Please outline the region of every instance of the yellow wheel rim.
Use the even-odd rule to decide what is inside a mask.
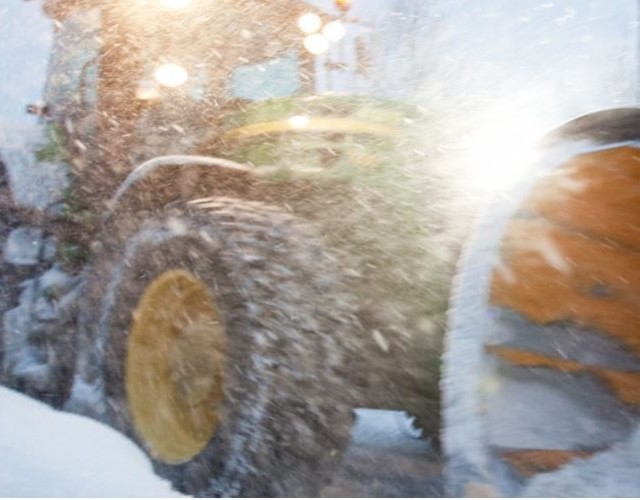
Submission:
[[[157,277],[145,290],[134,312],[128,343],[125,380],[127,397],[135,428],[153,457],[165,463],[178,464],[188,461],[203,450],[213,435],[219,421],[222,408],[225,355],[225,335],[221,317],[207,286],[192,274],[183,270],[170,270]]]

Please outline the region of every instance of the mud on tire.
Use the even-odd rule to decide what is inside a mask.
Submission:
[[[202,452],[186,463],[174,466],[154,460],[156,471],[185,493],[212,496],[315,495],[322,481],[321,462],[346,444],[352,420],[350,391],[358,390],[345,384],[342,371],[351,353],[357,352],[353,302],[339,284],[337,263],[322,248],[322,243],[310,228],[280,210],[257,203],[217,198],[179,205],[141,223],[131,237],[106,243],[88,278],[82,323],[90,353],[87,372],[94,368],[94,385],[100,387],[108,422],[146,447],[134,426],[125,391],[127,345],[132,313],[149,283],[168,269],[185,269],[207,284],[224,319],[227,340],[223,411],[215,433]],[[89,380],[92,373],[79,374]]]

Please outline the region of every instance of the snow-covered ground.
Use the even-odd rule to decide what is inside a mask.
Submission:
[[[168,482],[154,475],[151,464],[143,452],[131,441],[119,433],[99,423],[84,417],[56,411],[43,404],[0,386],[0,496],[7,497],[179,497]]]
[[[54,410],[43,404],[11,390],[0,387],[0,497],[180,497],[168,482],[154,475],[151,464],[141,449],[126,437],[106,426],[87,418]],[[334,471],[331,483],[321,492],[326,496],[441,496],[440,465],[427,441],[418,438],[403,412],[372,410],[358,410],[350,442],[341,465]]]

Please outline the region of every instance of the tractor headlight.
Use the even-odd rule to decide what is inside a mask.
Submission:
[[[301,16],[298,20],[298,25],[301,30],[307,34],[311,34],[317,32],[321,29],[322,25],[322,20],[317,14],[313,13],[308,13]]]
[[[175,88],[184,84],[188,81],[189,77],[187,70],[183,67],[177,64],[171,63],[160,65],[154,72],[154,77],[157,82],[164,87]]]
[[[324,35],[319,33],[314,34],[306,36],[303,43],[307,51],[314,55],[320,55],[326,52],[330,47],[330,42]]]
[[[346,33],[346,29],[344,25],[341,21],[336,20],[328,23],[323,27],[322,32],[323,34],[329,41],[334,42],[340,41],[344,37]]]

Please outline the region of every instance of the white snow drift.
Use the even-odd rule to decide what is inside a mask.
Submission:
[[[154,475],[149,461],[144,454],[134,443],[114,430],[87,418],[56,411],[43,404],[0,386],[0,497],[180,497],[167,482]]]

